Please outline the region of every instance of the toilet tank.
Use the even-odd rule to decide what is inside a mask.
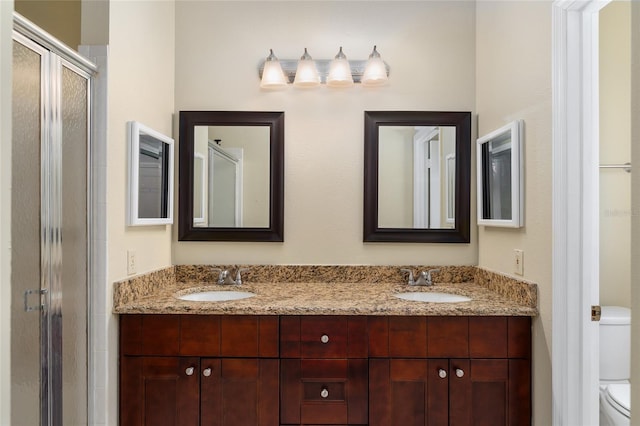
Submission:
[[[600,340],[599,344],[600,350],[600,357],[599,361],[600,369],[600,380],[628,380],[630,377],[630,344],[631,312],[629,308],[614,306],[602,306],[601,317],[599,325],[599,330]]]

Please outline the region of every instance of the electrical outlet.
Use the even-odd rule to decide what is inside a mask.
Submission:
[[[523,250],[518,249],[514,249],[514,272],[519,275],[523,275],[524,269],[524,255]]]
[[[132,275],[136,273],[137,271],[137,259],[136,252],[133,250],[128,250],[127,253],[127,273],[128,275]]]

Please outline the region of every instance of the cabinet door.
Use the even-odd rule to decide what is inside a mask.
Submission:
[[[370,426],[435,426],[448,424],[448,408],[449,387],[447,375],[449,370],[449,362],[445,359],[385,359],[369,359],[369,412]]]
[[[277,426],[279,421],[278,415],[279,401],[278,393],[279,381],[279,367],[277,359],[250,359],[225,358],[221,359],[202,359],[200,375],[201,379],[201,426],[245,426],[249,425],[264,426]]]
[[[133,357],[125,356],[121,357],[120,376],[120,425],[124,426],[155,425],[197,426],[199,422],[199,379],[198,375],[199,363],[198,358],[160,357]]]
[[[450,425],[455,426],[466,425],[487,426],[510,425],[526,425],[531,423],[530,380],[530,360],[518,359],[483,359],[461,360],[451,360],[450,377]]]

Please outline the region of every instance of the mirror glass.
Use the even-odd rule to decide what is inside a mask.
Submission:
[[[245,241],[282,241],[283,215],[283,175],[284,113],[253,112],[181,111],[180,116],[180,240]]]
[[[383,126],[379,128],[378,213],[378,227],[383,228],[409,228],[430,229],[455,228],[454,208],[455,204],[455,152],[456,142],[454,126]]]
[[[379,242],[469,242],[470,204],[470,134],[471,116],[470,112],[368,111],[365,115],[365,192],[364,215],[364,241]]]
[[[266,228],[269,224],[269,173],[270,167],[269,148],[269,127],[263,126],[195,126],[194,135],[194,227],[245,227]]]
[[[521,174],[522,155],[521,142],[521,132],[522,120],[511,123],[477,140],[478,187],[478,225],[490,226],[519,227],[523,226],[523,210],[522,206],[523,192]]]

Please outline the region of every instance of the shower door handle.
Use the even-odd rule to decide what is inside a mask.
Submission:
[[[39,289],[35,290],[26,290],[24,293],[24,311],[27,312],[43,310],[45,306],[44,302],[42,300],[41,296],[47,294],[47,289]],[[29,306],[29,296],[36,293],[39,297],[39,304],[36,306]]]

